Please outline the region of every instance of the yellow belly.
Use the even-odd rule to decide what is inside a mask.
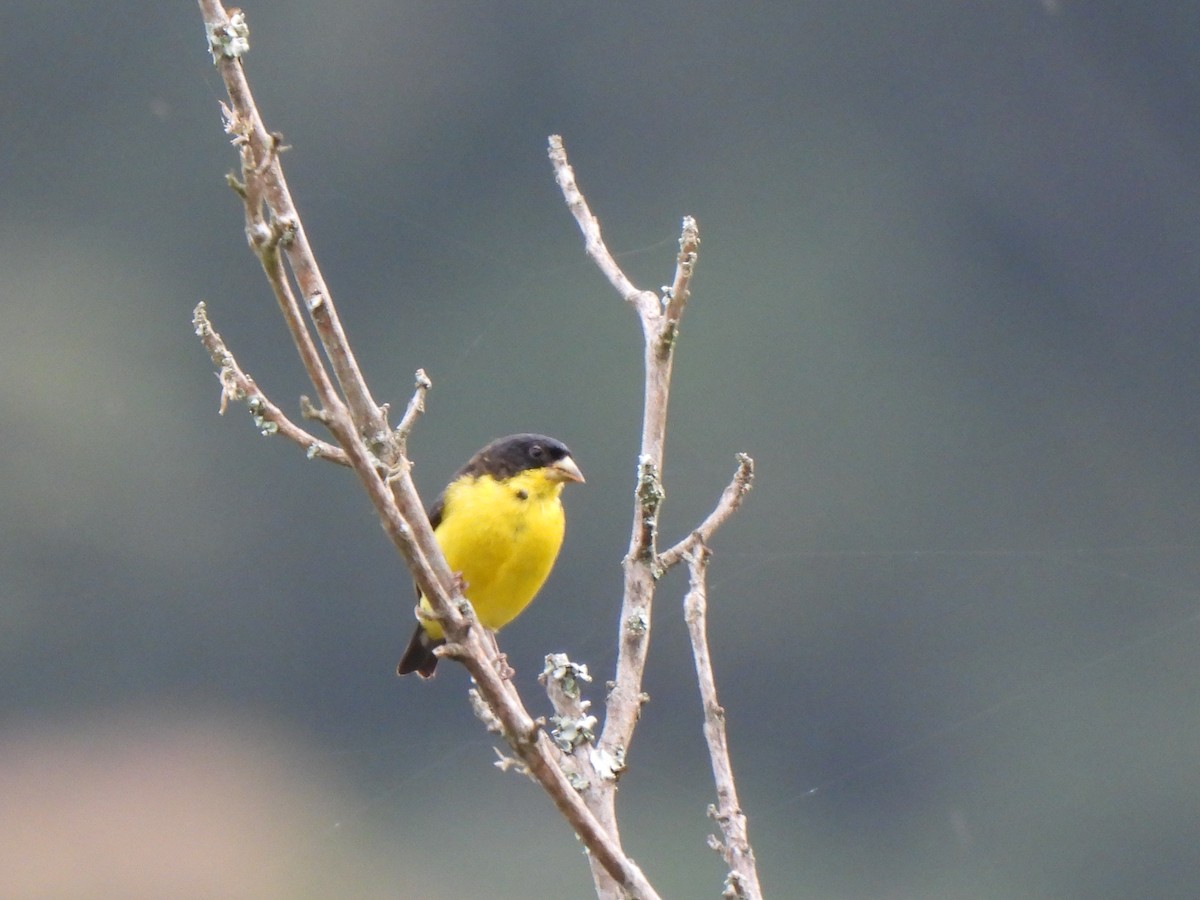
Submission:
[[[565,518],[559,497],[563,484],[545,479],[539,470],[532,470],[500,483],[486,477],[449,486],[445,496],[442,520],[434,534],[453,572],[460,573],[465,583],[464,594],[471,602],[479,620],[487,629],[498,630],[517,616],[530,603],[550,573],[563,540]],[[437,640],[443,635],[435,622],[426,622],[426,631]]]

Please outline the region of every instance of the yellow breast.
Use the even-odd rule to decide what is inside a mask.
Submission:
[[[564,514],[560,499],[563,483],[545,478],[544,470],[532,469],[501,482],[488,477],[462,480],[446,488],[442,519],[434,534],[452,570],[462,574],[467,595],[482,625],[495,631],[510,622],[531,602],[551,571],[564,536]],[[441,629],[431,622],[426,624],[426,630],[433,638],[441,638]]]

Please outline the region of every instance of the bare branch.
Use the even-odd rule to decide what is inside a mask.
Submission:
[[[758,879],[754,854],[747,837],[746,818],[739,806],[726,737],[724,709],[719,705],[708,645],[706,617],[707,613],[706,572],[711,553],[702,542],[698,542],[684,554],[689,570],[689,588],[684,601],[685,617],[691,641],[704,713],[704,733],[708,746],[718,801],[709,811],[720,827],[724,838],[723,842],[713,838],[710,842],[730,867],[724,893],[727,900],[761,900],[762,894]]]
[[[367,493],[385,531],[403,557],[446,635],[446,651],[462,660],[522,764],[549,795],[589,851],[590,857],[629,897],[656,900],[658,896],[638,867],[624,855],[614,831],[593,814],[559,767],[561,753],[523,706],[512,684],[497,671],[497,651],[478,624],[436,542],[410,474],[403,444],[422,407],[429,380],[418,372],[416,392],[397,431],[388,429],[384,409],[375,404],[356,364],[284,180],[278,154],[284,149],[280,137],[267,131],[256,108],[240,62],[249,47],[249,31],[241,11],[228,15],[218,0],[199,0],[209,37],[209,49],[230,93],[225,125],[241,155],[243,180],[229,180],[245,206],[247,239],[262,265],[318,396],[319,405],[309,411],[329,428]],[[345,400],[337,392],[310,337],[283,265],[286,259]]]
[[[656,541],[660,509],[665,497],[662,481],[667,402],[678,318],[668,323],[662,312],[670,301],[634,287],[605,246],[600,228],[578,186],[560,136],[549,137],[549,155],[562,193],[584,236],[586,251],[623,299],[636,309],[643,330],[645,379],[642,432],[635,493],[634,518],[629,550],[624,560],[625,584],[620,616],[617,666],[606,704],[605,722],[595,750],[602,760],[619,760],[622,768],[646,696],[642,688],[652,617],[652,604],[657,576]],[[618,832],[615,804],[617,767],[611,780],[590,779],[583,789],[584,800],[615,838]],[[619,890],[606,873],[593,864],[593,876],[600,898],[619,898]],[[690,219],[684,224],[689,244],[688,280],[694,265],[695,223]],[[688,294],[686,278],[680,295]]]
[[[738,467],[731,481],[724,490],[715,508],[690,535],[660,555],[658,559],[660,570],[665,572],[674,566],[697,547],[706,545],[716,531],[740,506],[744,498],[752,488],[754,477],[754,460],[745,453],[738,453]]]
[[[568,161],[561,136],[552,134],[549,139],[549,155],[555,171],[556,178],[568,206],[584,235],[586,251],[623,299],[635,306],[643,316],[658,316],[659,298],[652,292],[637,289],[625,275],[608,250],[602,238],[599,223],[591,211],[575,180],[574,172]]]
[[[691,294],[691,277],[696,268],[696,260],[700,254],[700,231],[696,226],[696,220],[690,216],[683,216],[683,234],[679,236],[679,256],[676,263],[676,273],[670,287],[665,289],[666,316],[669,321],[678,323]]]
[[[193,323],[195,332],[219,369],[217,373],[223,387],[219,412],[223,415],[230,400],[237,401],[245,400],[261,433],[268,435],[278,433],[304,448],[309,458],[322,458],[347,467],[350,463],[343,450],[316,437],[291,421],[257,386],[253,379],[241,369],[236,360],[208,319],[205,304],[201,301],[194,310]]]
[[[578,187],[561,136],[551,135],[548,151],[563,197],[583,233],[586,251],[620,295],[637,310],[643,330],[645,377],[641,450],[639,454],[633,528],[629,550],[624,560],[625,587],[620,619],[619,650],[615,677],[608,698],[604,728],[599,741],[600,750],[611,757],[624,759],[646,696],[641,688],[649,642],[653,596],[656,577],[656,540],[659,510],[665,497],[661,478],[669,385],[674,340],[663,340],[664,301],[653,293],[636,288],[620,268],[604,243],[599,224]],[[589,804],[595,809],[615,835],[616,831],[615,792],[612,785],[594,786],[588,793]],[[694,236],[695,224],[689,217],[686,230]]]
[[[604,242],[599,225],[576,182],[561,136],[549,137],[549,155],[562,193],[584,236],[586,251],[621,296],[637,310],[643,330],[645,378],[642,433],[631,543],[625,559],[625,588],[621,616],[618,662],[599,748],[613,758],[624,758],[646,695],[641,688],[649,642],[653,594],[658,572],[656,542],[660,509],[665,496],[662,479],[669,388],[676,334],[689,292],[700,240],[694,218],[684,218],[675,278],[662,299],[652,292],[637,289],[619,267]],[[615,833],[616,825],[611,788],[604,797],[592,797],[592,802]]]
[[[271,233],[282,231],[288,234],[283,249],[347,403],[359,434],[378,435],[386,426],[378,406],[371,397],[345,335],[330,294],[309,245],[278,160],[282,143],[278,135],[269,133],[259,115],[242,66],[242,58],[249,49],[249,30],[243,12],[236,10],[231,18],[218,0],[198,0],[205,20],[213,61],[222,75],[232,106],[226,125],[242,155],[248,238],[257,251]],[[262,218],[264,204],[270,219]]]
[[[418,369],[414,375],[415,385],[414,393],[406,409],[405,413],[395,431],[395,438],[402,447],[419,417],[425,410],[424,402],[427,391],[432,387],[432,383],[423,369]]]
[[[579,791],[598,783],[615,782],[624,767],[623,759],[608,758],[595,747],[596,718],[590,711],[591,702],[582,698],[582,685],[592,680],[585,665],[572,662],[566,654],[556,653],[545,656],[545,666],[538,679],[544,686],[555,712],[551,720],[551,736],[565,754],[562,763],[568,777]]]
[[[609,780],[594,777],[601,766],[588,766],[575,751],[577,771],[585,781],[584,798],[615,836],[615,783],[647,695],[642,690],[655,586],[662,573],[686,557],[693,570],[687,605],[688,617],[706,711],[705,733],[709,740],[719,801],[716,814],[726,838],[721,850],[731,867],[724,896],[754,900],[761,897],[752,853],[745,839],[745,819],[737,805],[723,725],[723,712],[716,702],[716,693],[704,635],[705,590],[704,571],[709,553],[704,543],[739,506],[753,483],[753,461],[747,454],[738,454],[738,468],[713,511],[690,536],[660,556],[656,547],[662,505],[666,497],[663,481],[664,448],[671,369],[681,318],[687,306],[700,242],[696,221],[689,216],[683,220],[674,278],[661,297],[636,288],[625,276],[604,244],[599,225],[577,185],[560,136],[550,137],[549,153],[565,200],[583,233],[587,252],[621,296],[637,310],[643,328],[645,379],[642,434],[636,481],[634,519],[629,550],[624,560],[625,588],[621,611],[619,650],[615,677],[610,687],[603,733],[593,752],[602,762],[619,761]],[[593,865],[593,875],[601,898],[618,896],[611,883]],[[562,701],[550,690],[550,697],[558,709]]]
[[[657,300],[653,307],[639,305],[644,338],[644,370],[645,378],[641,443],[630,546],[624,561],[625,587],[621,615],[621,634],[614,687],[611,692],[600,746],[607,753],[618,755],[628,752],[635,726],[646,698],[642,685],[652,620],[652,605],[659,568],[657,560],[657,537],[662,506],[666,495],[663,480],[666,428],[670,383],[678,321],[666,318],[660,311],[665,306]],[[685,223],[685,230],[694,236],[695,224],[689,217]]]

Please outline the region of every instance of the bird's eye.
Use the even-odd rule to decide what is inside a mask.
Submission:
[[[530,447],[529,454],[530,458],[536,461],[542,460],[545,456],[545,450],[543,446],[539,444],[535,444]]]

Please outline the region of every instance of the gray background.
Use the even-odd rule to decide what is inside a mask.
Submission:
[[[376,396],[401,407],[419,365],[435,383],[412,447],[427,498],[486,439],[520,429],[547,430],[571,444],[589,482],[568,492],[569,536],[543,597],[502,639],[529,697],[542,654],[563,649],[609,678],[640,412],[640,338],[635,318],[588,263],[545,158],[545,135],[560,132],[614,252],[641,286],[667,283],[681,215],[697,216],[704,246],[675,371],[663,531],[678,538],[709,509],[743,449],[759,462],[759,489],[716,540],[711,582],[713,646],[742,794],[767,891],[776,898],[1104,898],[1192,896],[1199,879],[1197,464],[1200,198],[1200,5],[1162,2],[468,4],[261,2],[251,4],[250,78],[267,121],[293,144],[286,169],[311,238]],[[532,785],[491,770],[492,749],[464,703],[465,676],[450,666],[428,685],[391,674],[412,623],[409,581],[350,475],[257,435],[243,410],[217,417],[217,381],[189,326],[201,298],[245,367],[290,411],[306,388],[222,177],[236,163],[217,115],[222,94],[194,4],[134,2],[115,8],[72,2],[6,8],[0,78],[0,301],[2,305],[0,507],[0,894],[17,897],[581,897],[591,894],[576,842]],[[679,603],[683,581],[662,584],[647,684],[651,696],[619,795],[626,846],[668,897],[716,896],[723,869],[703,843],[712,793]]]

